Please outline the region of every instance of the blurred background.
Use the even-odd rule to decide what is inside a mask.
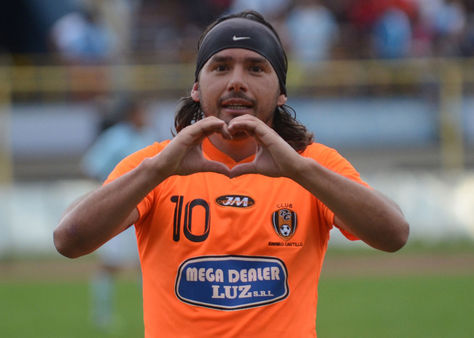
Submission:
[[[219,15],[250,8],[260,11],[274,25],[281,36],[290,61],[288,79],[289,104],[296,110],[297,118],[314,132],[316,140],[337,149],[357,167],[366,181],[392,198],[400,205],[411,225],[411,236],[405,253],[398,254],[402,263],[380,263],[381,272],[395,274],[425,271],[441,275],[454,269],[457,275],[469,275],[471,286],[474,269],[474,14],[474,0],[177,0],[17,0],[2,2],[0,13],[0,295],[16,293],[6,285],[18,285],[30,278],[75,281],[91,273],[95,255],[71,262],[58,256],[52,244],[52,233],[63,211],[75,199],[96,187],[103,178],[97,173],[91,173],[84,158],[100,135],[128,119],[124,110],[124,101],[141,101],[144,115],[139,123],[143,139],[160,141],[171,137],[177,99],[188,95],[192,85],[197,40],[203,29]],[[328,256],[328,278],[350,268],[346,263],[362,245],[344,240],[334,231]],[[463,323],[456,337],[467,337],[474,332]],[[0,304],[0,314],[9,312],[13,302]],[[459,298],[472,299],[472,290],[462,286],[465,293]],[[30,305],[33,325],[40,321]],[[63,331],[59,337],[73,337],[75,333]],[[404,337],[422,337],[421,332],[411,336],[405,332]],[[133,332],[122,336],[137,336]]]

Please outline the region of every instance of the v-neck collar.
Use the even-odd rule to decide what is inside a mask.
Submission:
[[[213,145],[211,141],[206,137],[202,142],[202,148],[203,152],[208,159],[220,162],[228,166],[231,170],[236,164],[251,162],[255,158],[255,154],[252,155],[238,162],[234,160],[229,156],[225,153],[221,151]]]

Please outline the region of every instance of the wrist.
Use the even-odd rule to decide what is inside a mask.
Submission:
[[[304,157],[300,157],[300,159],[295,164],[295,168],[292,172],[290,179],[300,184],[300,185],[304,185],[304,182],[308,180],[310,177],[314,176],[315,170],[317,170],[320,165],[312,159]]]
[[[142,171],[146,179],[146,181],[152,183],[153,187],[159,184],[169,176],[166,174],[164,169],[162,165],[160,165],[160,161],[155,157],[151,158],[147,158],[142,161],[139,167]]]

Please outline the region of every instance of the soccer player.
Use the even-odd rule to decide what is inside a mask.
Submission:
[[[409,227],[402,213],[395,203],[367,185],[348,161],[331,148],[315,142],[306,128],[295,120],[286,105],[286,56],[276,31],[257,12],[243,12],[218,19],[205,30],[199,42],[195,78],[190,97],[182,99],[175,121],[177,135],[171,140],[153,144],[129,156],[116,167],[103,186],[84,197],[67,210],[54,233],[54,242],[59,253],[72,258],[90,253],[134,223],[142,269],[145,337],[316,337],[317,286],[331,228],[336,225],[349,239],[359,239],[375,248],[390,252],[400,249],[407,241]]]
[[[82,171],[89,177],[103,183],[114,168],[122,159],[136,151],[152,143],[155,138],[151,131],[147,126],[147,115],[145,103],[135,98],[122,98],[114,105],[112,114],[116,116],[116,123],[103,130],[85,154],[81,162]],[[115,281],[117,274],[126,267],[138,267],[138,255],[135,235],[132,226],[107,242],[97,250],[99,265],[97,271],[91,279],[91,318],[96,326],[103,329],[111,329],[116,320],[114,314],[115,305],[114,298],[116,292]]]

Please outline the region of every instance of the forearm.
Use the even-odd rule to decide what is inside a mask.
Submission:
[[[59,252],[68,257],[77,257],[91,252],[136,221],[138,217],[137,206],[146,195],[166,178],[172,175],[188,175],[196,172],[209,171],[229,175],[229,168],[222,163],[206,160],[202,154],[201,143],[203,138],[207,135],[216,132],[223,134],[226,138],[230,138],[225,122],[213,117],[201,120],[185,128],[165,147],[157,154],[151,157],[146,157],[139,166],[108,184],[98,189],[81,200],[74,206],[69,208],[61,220],[54,233],[54,244]]]
[[[108,184],[97,189],[69,207],[61,219],[59,224],[54,233],[54,244],[60,253],[68,257],[78,257],[91,252],[136,221],[136,207],[139,203],[161,180],[153,171],[150,161],[144,160],[137,168]]]
[[[374,248],[386,251],[395,251],[401,248],[407,241],[409,229],[408,225],[402,213],[396,204],[378,192],[342,176],[322,166],[310,159],[304,158],[302,162],[302,170],[298,170],[293,179],[312,193],[334,212],[337,225],[355,235]]]

